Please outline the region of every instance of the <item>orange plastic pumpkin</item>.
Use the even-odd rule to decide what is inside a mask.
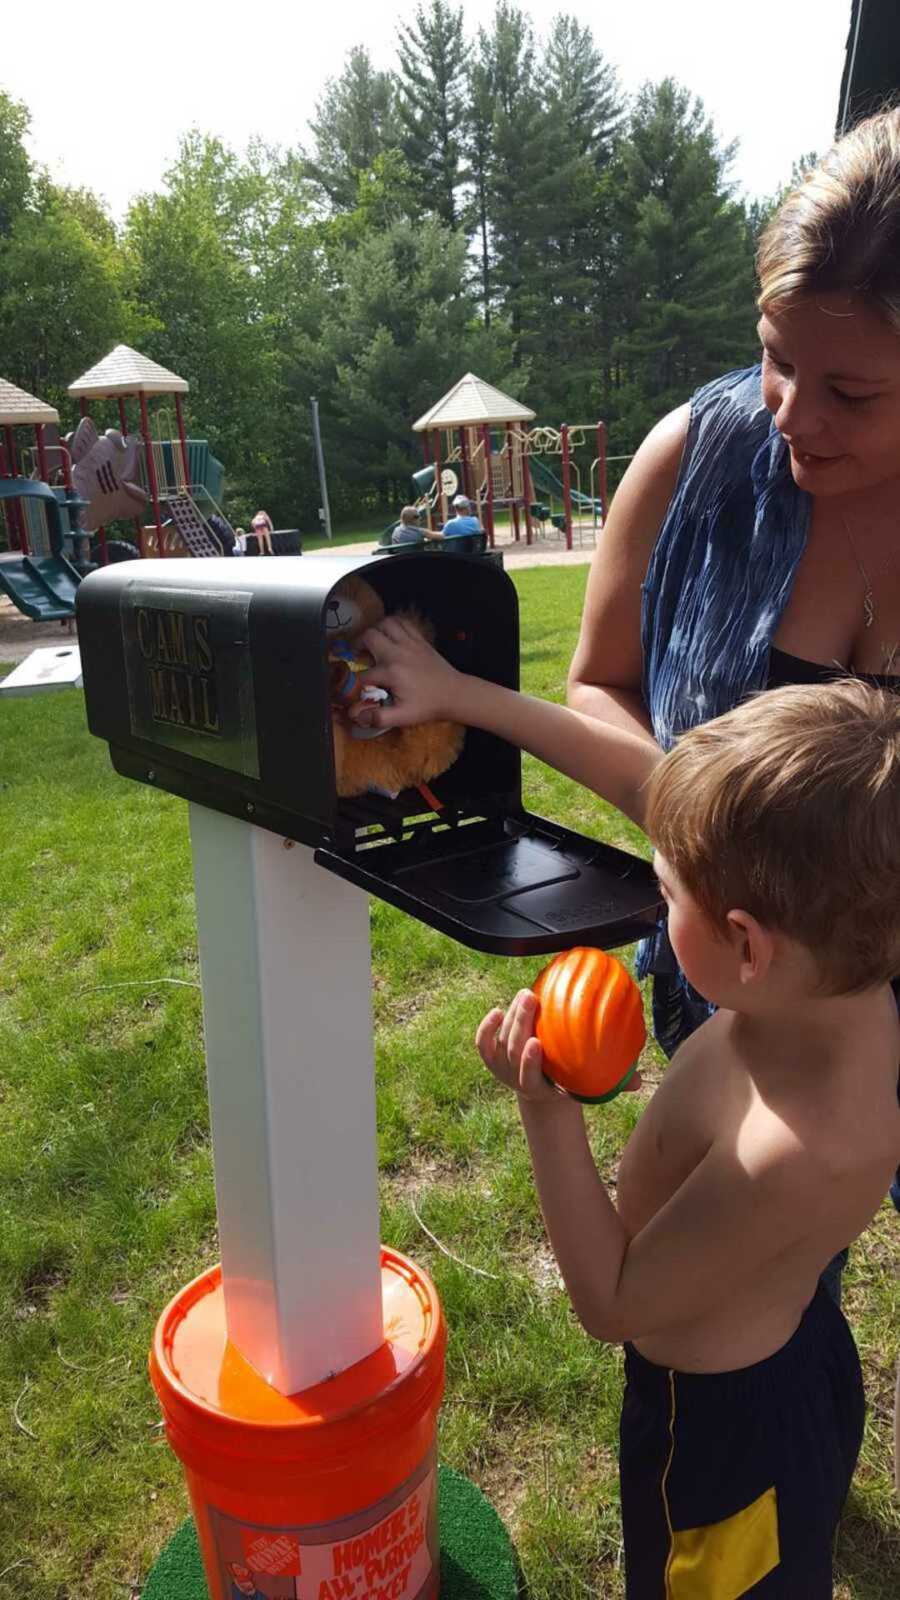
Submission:
[[[543,1051],[546,1076],[574,1097],[589,1104],[610,1100],[623,1089],[633,1074],[646,1037],[641,994],[634,980],[615,958],[596,948],[576,947],[558,954],[542,971],[532,987],[540,1002],[536,1032]]]

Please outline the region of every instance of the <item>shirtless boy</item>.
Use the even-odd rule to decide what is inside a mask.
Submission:
[[[628,1600],[831,1600],[831,1542],[860,1448],[864,1411],[859,1360],[843,1314],[817,1281],[830,1258],[866,1227],[888,1189],[900,1152],[897,1092],[900,1028],[889,981],[900,969],[900,700],[855,681],[774,690],[691,732],[665,758],[627,731],[458,673],[397,619],[387,619],[364,640],[376,659],[371,680],[393,691],[394,703],[374,716],[380,726],[448,717],[506,738],[598,792],[645,828],[652,842],[674,950],[691,983],[719,1009],[679,1050],[625,1149],[613,1200],[592,1160],[581,1106],[546,1083],[534,1029],[538,1001],[522,990],[505,1013],[492,1010],[478,1029],[477,1046],[492,1074],[516,1092],[547,1229],[575,1312],[593,1338],[626,1344],[627,1385],[621,1423],[620,1467]]]

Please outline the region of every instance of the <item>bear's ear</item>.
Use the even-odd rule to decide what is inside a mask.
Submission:
[[[381,620],[385,613],[385,608],[380,596],[366,580],[354,574],[347,581],[347,596],[357,608],[360,614],[363,628],[371,626]]]

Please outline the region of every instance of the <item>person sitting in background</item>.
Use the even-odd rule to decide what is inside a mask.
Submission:
[[[453,502],[455,515],[447,521],[440,532],[427,532],[426,537],[435,540],[449,539],[480,534],[483,530],[477,517],[473,514],[471,501],[465,495],[457,495]]]
[[[401,509],[399,522],[393,529],[391,540],[392,545],[409,545],[422,543],[425,532],[419,521],[419,513],[417,507],[410,505],[406,505]]]
[[[234,540],[234,547],[232,553],[235,557],[243,557],[246,553],[246,544],[247,538],[246,531],[239,527],[235,529]]]
[[[255,515],[251,523],[251,529],[258,542],[258,554],[274,554],[272,543],[272,536],[274,528],[271,518],[267,512],[260,510]]]

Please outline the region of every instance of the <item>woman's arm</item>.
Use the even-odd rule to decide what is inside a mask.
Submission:
[[[654,736],[642,697],[641,588],[652,552],[677,481],[689,420],[688,404],[665,416],[640,445],[615,494],[592,563],[579,639],[569,672],[567,704],[589,716],[627,730],[651,742]]]

